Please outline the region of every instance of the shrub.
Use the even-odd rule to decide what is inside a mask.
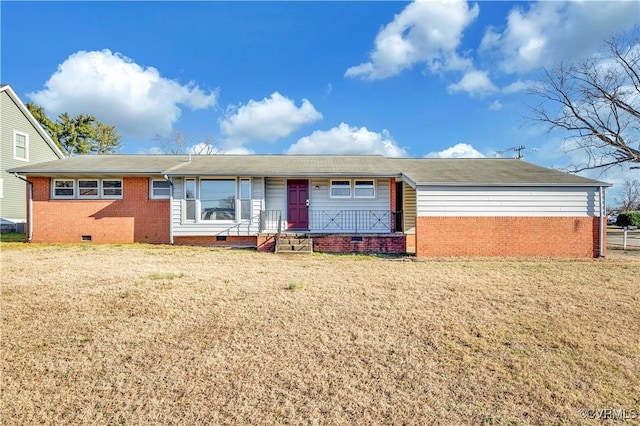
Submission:
[[[617,218],[616,225],[619,226],[636,226],[640,227],[640,212],[636,211],[627,211],[619,214]]]

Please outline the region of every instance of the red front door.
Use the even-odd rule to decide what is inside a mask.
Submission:
[[[309,185],[307,180],[287,180],[287,220],[288,224],[287,229],[308,229],[308,211],[309,189]]]

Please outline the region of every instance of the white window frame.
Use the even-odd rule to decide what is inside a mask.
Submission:
[[[77,179],[76,183],[77,193],[77,199],[98,199],[100,195],[100,179]],[[82,195],[81,193],[82,189],[94,189],[94,187],[85,188],[81,188],[80,182],[96,182],[95,191],[96,191],[95,195]]]
[[[351,181],[347,179],[333,179],[330,181],[329,196],[331,198],[340,198],[344,199],[353,197],[352,196],[352,194]],[[348,185],[346,186],[349,190],[349,194],[347,195],[334,195],[333,191],[334,189],[334,185],[337,182],[347,182]],[[338,189],[345,189],[345,186],[346,185],[340,185],[336,187],[335,188]]]
[[[100,190],[100,198],[105,199],[122,199],[123,197],[124,190],[123,179],[104,179],[101,181]],[[112,187],[106,188],[104,186],[104,182],[107,182],[105,181],[112,182],[120,182],[120,187],[118,188],[110,188]],[[120,194],[116,195],[106,195],[105,192],[106,189],[118,189],[120,190]]]
[[[13,159],[16,160],[29,162],[29,134],[25,133],[19,131],[13,130]],[[17,151],[17,136],[23,136],[25,141],[25,145],[24,150],[25,150],[25,154],[24,158],[18,156]]]
[[[199,217],[199,212],[198,193],[197,195],[198,187],[198,183],[197,179],[193,178],[184,178],[184,202],[183,217],[183,221],[189,223],[194,223],[198,221]],[[187,217],[188,207],[187,208],[189,202],[193,202],[194,215],[193,219]],[[187,190],[188,182],[193,182],[193,193],[190,198]]]
[[[376,197],[376,183],[375,179],[355,179],[354,182],[353,196],[356,198],[375,199]],[[361,187],[363,187],[367,189],[372,189],[373,191],[373,195],[358,195],[358,182],[371,182],[371,185],[361,185]]]
[[[74,179],[66,179],[62,178],[60,179],[54,179],[53,178],[51,188],[52,186],[52,198],[57,199],[75,199],[77,194],[76,185],[76,180]],[[61,182],[63,181],[67,182],[69,181],[73,182],[73,184],[71,188],[58,188],[61,189],[66,189],[66,190],[70,189],[74,192],[73,193],[72,195],[57,195],[56,192],[56,182]]]
[[[0,199],[3,198],[4,180],[3,178],[0,178]]]
[[[231,178],[217,177],[211,178],[205,177],[198,180],[197,188],[198,194],[198,201],[197,205],[198,209],[196,213],[198,223],[239,223],[238,214],[238,178]],[[235,218],[231,219],[204,219],[203,216],[202,203],[203,205],[202,196],[202,187],[203,183],[209,181],[217,181],[234,182],[234,199],[235,208],[233,209]]]
[[[171,186],[170,182],[164,179],[150,179],[150,199],[171,199]],[[162,194],[163,195],[158,195],[154,186],[155,183],[166,183],[168,187],[164,188],[156,188],[162,190],[168,190],[166,195]]]
[[[252,207],[251,203],[252,197],[252,182],[250,178],[240,178],[238,181],[238,187],[237,194],[238,200],[237,204],[238,208],[237,217],[240,221],[250,221],[251,219]],[[248,201],[248,218],[242,218],[243,211],[242,206],[242,201]],[[243,194],[242,189],[242,182],[248,182],[248,194]]]

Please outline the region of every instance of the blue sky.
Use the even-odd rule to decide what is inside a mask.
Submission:
[[[640,3],[633,1],[470,2],[453,0],[413,2],[266,2],[1,2],[1,77],[23,100],[41,104],[49,115],[89,113],[107,123],[116,125],[123,138],[122,153],[153,153],[159,151],[154,135],[166,135],[175,130],[187,135],[193,144],[209,136],[226,153],[297,153],[376,154],[413,157],[496,156],[497,152],[525,144],[525,160],[545,166],[562,168],[580,160],[580,153],[564,154],[561,135],[526,121],[527,105],[534,102],[523,90],[539,78],[540,67],[557,61],[594,55],[610,33],[628,30],[640,21]],[[604,175],[589,171],[583,174],[616,183],[638,176],[625,169],[615,169]]]

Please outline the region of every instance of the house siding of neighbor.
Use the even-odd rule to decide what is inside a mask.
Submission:
[[[0,138],[1,142],[0,157],[0,217],[4,228],[9,226],[22,232],[27,216],[25,182],[11,174],[7,173],[6,169],[62,158],[63,154],[37,122],[9,85],[1,85],[0,90]]]
[[[608,184],[547,169],[517,160],[505,159],[392,159],[376,156],[122,156],[76,157],[10,170],[25,176],[34,185],[31,241],[35,242],[158,243],[248,247],[272,252],[280,232],[302,232],[313,240],[313,250],[333,252],[414,253],[420,257],[449,256],[533,256],[596,257],[605,254],[603,219],[604,191]]]

